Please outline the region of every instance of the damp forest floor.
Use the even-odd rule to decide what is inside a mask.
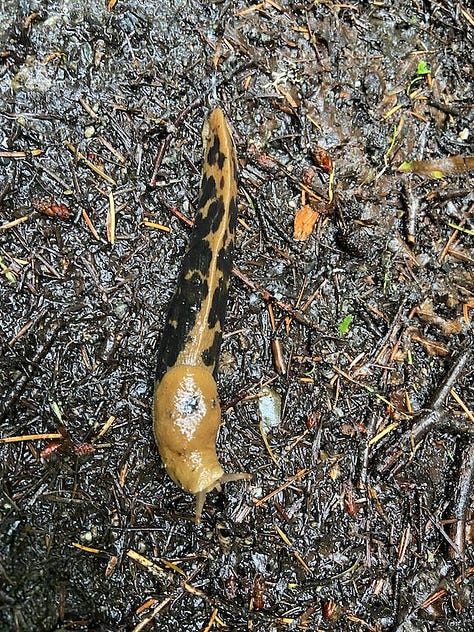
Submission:
[[[202,1],[198,0],[79,2],[3,0],[0,43],[0,632],[181,630],[326,631],[470,631],[474,617],[474,529],[472,506],[474,410],[473,332],[474,282],[473,105],[474,14],[470,2],[405,0],[378,2]],[[152,435],[151,404],[160,335],[185,248],[196,207],[202,156],[202,125],[209,108],[219,104],[232,126],[240,167],[237,245],[218,380],[223,416],[217,450],[225,471],[251,471],[253,480],[230,483],[207,498],[201,525],[193,522],[194,501],[164,473]]]

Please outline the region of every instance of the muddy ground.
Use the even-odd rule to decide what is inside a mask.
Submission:
[[[474,567],[472,509],[474,375],[472,365],[474,286],[473,180],[466,157],[473,156],[473,13],[467,2],[260,2],[205,2],[178,0],[156,3],[3,2],[0,47],[0,384],[1,437],[19,439],[1,444],[0,631],[251,630],[472,631]],[[191,219],[195,213],[202,153],[201,126],[210,106],[221,105],[233,128],[241,167],[236,266],[242,275],[233,278],[218,383],[225,416],[217,447],[225,470],[253,472],[253,481],[232,483],[208,498],[201,525],[193,524],[194,501],[166,477],[153,440],[150,408],[160,334],[190,229],[175,211]],[[282,418],[273,417],[271,430],[261,428],[257,396],[268,386],[282,398]],[[293,240],[293,216],[307,203],[321,214],[306,241]],[[271,354],[275,337],[285,358],[278,374]],[[415,160],[408,172],[399,165]]]

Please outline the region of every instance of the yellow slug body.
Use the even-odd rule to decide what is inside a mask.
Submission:
[[[233,142],[228,125],[221,110],[217,108],[211,112],[203,130],[204,154],[199,208],[179,279],[177,290],[171,302],[160,347],[157,376],[153,405],[154,431],[158,449],[167,472],[172,479],[186,491],[197,496],[196,518],[199,522],[205,494],[226,481],[247,478],[247,474],[225,474],[216,456],[216,439],[221,420],[221,413],[215,380],[230,279],[237,208],[237,160]]]
[[[217,391],[216,383],[211,373],[200,366],[176,365],[164,375],[156,392],[154,405],[155,425],[155,435],[163,462],[171,478],[186,491],[195,494],[214,486],[224,473],[217,459],[215,445],[221,418],[221,414]]]

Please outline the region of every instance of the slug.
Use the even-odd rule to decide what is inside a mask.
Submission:
[[[231,270],[237,209],[237,158],[230,130],[222,111],[214,108],[203,127],[204,156],[198,210],[174,297],[171,301],[159,351],[158,369],[153,401],[154,434],[160,455],[168,475],[184,490],[196,496],[196,522],[199,522],[206,494],[225,482],[250,477],[247,473],[225,474],[219,462],[216,453],[216,439],[221,420],[221,412],[215,379],[227,301]]]

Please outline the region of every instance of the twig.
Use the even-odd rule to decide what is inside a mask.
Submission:
[[[26,215],[21,217],[1,225],[0,226],[0,230],[6,230],[14,227],[28,220],[30,215]]]
[[[38,433],[40,434],[23,435],[19,436],[1,437],[0,440],[0,444],[14,443],[16,442],[31,441],[49,439],[60,439],[64,436],[59,433]]]
[[[157,154],[152,175],[150,179],[150,187],[156,187],[157,181],[157,176],[160,169],[165,152],[169,146],[177,128],[178,128],[187,114],[201,104],[205,95],[203,94],[190,104],[180,112],[174,121],[172,131],[170,131],[162,143]]]
[[[412,428],[405,432],[401,440],[417,442],[425,436],[427,432],[434,428],[445,428],[455,432],[474,434],[474,425],[467,420],[455,417],[443,409],[446,398],[456,382],[459,378],[466,364],[469,360],[471,356],[470,350],[466,350],[459,355],[450,371],[436,392],[432,400],[430,405],[423,415],[419,418]]]
[[[132,632],[139,632],[148,626],[148,624],[152,622],[156,617],[162,609],[163,610],[176,596],[176,594],[171,594],[162,600],[158,605],[153,608],[152,612],[148,615],[138,624],[133,628]]]
[[[432,410],[423,415],[417,422],[412,429],[408,431],[403,435],[402,439],[412,439],[415,444],[420,440],[431,430],[435,428],[442,429],[463,434],[474,435],[474,425],[468,420],[462,417],[456,417],[444,410]]]
[[[433,410],[437,410],[443,406],[446,398],[460,376],[465,366],[471,358],[471,351],[468,349],[461,353],[460,353],[450,371],[436,392],[430,407]]]
[[[116,181],[110,176],[92,162],[83,154],[69,141],[65,141],[65,143],[68,148],[78,160],[83,162],[86,166],[113,186],[116,186]]]
[[[418,198],[413,193],[411,185],[408,181],[405,181],[403,185],[403,190],[405,202],[406,214],[406,219],[405,226],[406,224],[407,241],[411,246],[415,245],[416,239],[416,222],[420,203]]]
[[[44,150],[37,148],[39,149],[34,149],[26,151],[0,151],[0,158],[19,159],[24,159],[32,157],[36,157],[42,154]]]
[[[308,469],[302,469],[297,472],[297,474],[287,479],[284,483],[261,499],[254,501],[256,506],[261,506],[264,504],[274,496],[282,491],[289,486],[294,482],[302,479],[310,470]]]
[[[32,367],[33,371],[27,372],[22,376],[21,376],[9,391],[0,404],[0,422],[4,419],[7,413],[17,401],[40,363],[49,351],[58,332],[62,328],[62,324],[56,322],[51,325],[49,336],[45,343],[38,348],[33,358],[26,364]]]
[[[388,330],[377,346],[371,354],[370,357],[374,364],[379,364],[381,361],[381,357],[384,353],[386,347],[390,341],[394,340],[398,332],[402,325],[402,315],[404,311],[407,299],[404,296],[391,323]]]
[[[430,431],[435,428],[463,434],[474,435],[474,425],[469,418],[455,416],[444,408],[446,399],[457,380],[459,379],[464,368],[469,361],[472,355],[469,349],[460,354],[449,372],[434,395],[429,406],[412,427],[404,432],[398,441],[398,445],[416,444]],[[402,453],[400,450],[396,454],[389,455],[381,469],[385,471],[392,468]],[[403,464],[403,460],[395,468],[395,472],[399,471]]]
[[[464,559],[465,553],[466,525],[466,517],[470,502],[470,493],[473,485],[474,475],[474,444],[471,444],[463,454],[456,487],[455,496],[452,513],[454,514],[455,522],[450,531],[451,538],[457,548],[451,547],[449,553],[451,557],[459,556]]]
[[[292,305],[283,301],[276,299],[276,297],[267,290],[254,281],[250,279],[242,272],[237,268],[233,266],[232,273],[253,291],[259,293],[264,300],[270,302],[291,315],[296,321],[313,329],[320,331],[322,329],[318,325],[299,310],[295,309]]]

